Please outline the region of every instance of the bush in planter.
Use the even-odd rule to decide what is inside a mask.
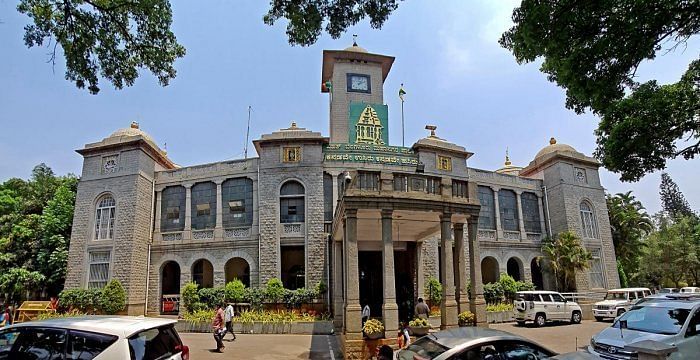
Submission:
[[[440,304],[442,296],[442,286],[438,279],[430,277],[428,283],[425,288],[426,290],[426,294],[431,306],[438,304]]]
[[[271,278],[267,283],[264,291],[265,297],[265,301],[272,303],[281,303],[284,299],[285,294],[287,290],[283,287],[282,281],[276,278]]]
[[[498,303],[502,301],[504,292],[502,288],[500,283],[489,283],[484,285],[484,296],[486,303]]]
[[[198,294],[201,302],[205,304],[207,308],[214,309],[216,305],[224,302],[225,298],[225,291],[224,287],[217,287],[215,288],[203,288],[198,290]]]
[[[373,337],[378,335],[382,335],[384,331],[384,328],[383,323],[376,319],[370,319],[365,322],[365,323],[363,327],[363,332],[369,337]]]
[[[506,301],[512,302],[515,298],[515,294],[517,291],[517,283],[514,278],[509,275],[505,273],[501,273],[500,276],[499,283]]]
[[[99,309],[106,314],[112,315],[124,310],[126,303],[126,294],[124,289],[118,280],[115,279],[108,282],[106,286],[102,290],[99,300]]]
[[[234,279],[234,280],[230,282],[225,285],[225,300],[229,302],[240,303],[245,301],[246,288],[242,281],[238,279]]]
[[[419,318],[415,318],[415,319],[410,321],[409,324],[410,327],[429,327],[430,325],[427,319]]]
[[[68,311],[72,310],[76,310],[83,313],[95,313],[99,309],[100,299],[102,295],[102,289],[70,289],[68,290],[63,290],[59,295],[59,303],[61,307]]]
[[[474,326],[476,319],[475,315],[469,311],[465,311],[459,314],[458,315],[458,322],[459,326]]]
[[[188,282],[181,290],[181,300],[182,304],[187,312],[191,312],[195,310],[193,305],[200,302],[200,298],[198,292],[198,285],[193,282]]]

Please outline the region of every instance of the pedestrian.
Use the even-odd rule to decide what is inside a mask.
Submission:
[[[213,333],[216,343],[218,352],[222,352],[225,348],[222,339],[224,331],[225,331],[224,326],[224,312],[222,308],[222,304],[218,303],[216,307],[216,312],[212,322]]]
[[[406,323],[400,323],[400,328],[398,332],[398,338],[397,340],[399,349],[403,349],[407,347],[410,343],[410,337]]]
[[[362,324],[364,327],[364,323],[369,319],[371,314],[369,305],[366,303],[362,310],[361,314],[362,320]]]
[[[415,312],[418,318],[425,319],[429,319],[430,309],[423,299],[423,298],[418,297],[418,302],[415,307]]]
[[[58,310],[58,308],[59,302],[57,297],[50,297],[50,303],[49,305],[50,309],[54,310],[54,311]]]
[[[232,328],[232,320],[234,316],[234,311],[233,307],[231,303],[229,303],[224,311],[225,327],[225,329],[222,335],[222,340],[224,339],[227,332],[230,332],[233,336],[233,340],[231,341],[236,341],[236,336]]]
[[[394,358],[393,354],[393,350],[390,346],[386,345],[382,345],[378,350],[377,359],[380,360],[393,360]]]

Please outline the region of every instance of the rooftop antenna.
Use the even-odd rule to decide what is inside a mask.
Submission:
[[[247,159],[248,151],[249,133],[250,129],[250,125],[251,113],[252,108],[249,104],[248,109],[248,118],[246,136],[246,140],[244,150],[244,158]]]

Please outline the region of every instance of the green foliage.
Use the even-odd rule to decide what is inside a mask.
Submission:
[[[416,318],[410,321],[409,322],[409,326],[414,327],[429,327],[430,325],[427,319],[420,318]]]
[[[313,289],[300,288],[295,290],[286,290],[284,297],[284,301],[288,307],[292,307],[296,308],[300,307],[304,303],[310,303],[314,301],[318,296],[317,290]]]
[[[181,292],[181,301],[184,308],[187,312],[192,312],[196,310],[195,304],[200,303],[200,298],[198,292],[198,285],[193,282],[189,282],[182,287]]]
[[[488,283],[483,285],[484,291],[484,297],[487,304],[498,303],[502,301],[504,294],[503,288],[500,283]]]
[[[267,283],[265,289],[265,301],[272,303],[281,303],[284,299],[285,293],[285,289],[281,281],[276,278],[271,278]]]
[[[102,293],[102,289],[70,289],[62,291],[59,295],[59,303],[61,307],[68,310],[68,312],[76,311],[76,312],[92,314],[96,313],[100,308]]]
[[[249,323],[258,322],[280,324],[296,322],[312,322],[317,320],[316,316],[308,313],[302,313],[295,311],[244,311],[233,318],[233,322],[242,323]]]
[[[176,59],[185,55],[185,49],[180,45],[170,29],[172,22],[172,14],[169,0],[138,0],[116,3],[109,1],[53,0],[21,0],[17,7],[18,11],[30,17],[33,23],[26,26],[24,38],[27,47],[43,46],[47,41],[53,51],[49,60],[55,63],[57,55],[64,54],[66,66],[65,79],[75,82],[77,88],[87,87],[91,94],[99,93],[98,75],[108,80],[118,89],[132,85],[142,69],[147,69],[157,77],[161,85],[166,86],[176,74],[173,64]],[[56,52],[57,45],[61,47],[62,52]]]
[[[619,259],[617,262],[617,269],[620,280],[621,288],[625,288],[629,287],[629,281],[627,277],[626,273]]]
[[[316,293],[320,296],[320,295],[325,294],[327,290],[327,286],[323,280],[319,281],[321,282],[318,282],[315,288]]]
[[[580,240],[576,234],[570,231],[560,233],[554,240],[543,241],[542,250],[545,256],[538,259],[540,261],[544,259],[551,270],[554,274],[557,290],[562,291],[575,290],[575,276],[576,272],[585,270],[589,267],[592,256],[590,252],[583,247]]]
[[[251,304],[251,307],[255,310],[261,310],[262,306],[265,301],[265,290],[261,288],[246,288],[245,297],[245,301]]]
[[[43,312],[38,314],[36,320],[46,320],[51,319],[62,318],[79,317],[86,316],[89,314],[81,312],[77,310],[73,310],[68,312],[63,313],[57,312]]]
[[[234,279],[233,281],[229,282],[225,285],[225,300],[228,302],[240,303],[245,301],[245,295],[246,289],[245,285],[242,281],[238,279]]]
[[[518,284],[512,277],[505,273],[500,273],[499,283],[506,301],[511,302],[515,299],[515,294],[518,290]]]
[[[494,304],[487,304],[486,309],[487,312],[493,312],[512,311],[513,309],[513,303],[498,303]]]
[[[226,294],[224,287],[217,287],[213,288],[202,288],[198,290],[198,294],[201,302],[208,308],[215,308],[217,304],[223,304],[225,300]]]
[[[519,281],[517,282],[516,283],[517,291],[531,291],[535,290],[535,285],[531,282]]]
[[[696,214],[691,209],[689,204],[675,182],[671,178],[667,173],[661,173],[660,196],[664,212],[674,220],[679,220],[685,217],[696,217]]]
[[[651,219],[640,202],[629,192],[613,195],[607,194],[606,199],[616,256],[619,264],[626,274],[634,273],[638,271],[639,265],[639,251],[643,244],[641,239],[653,230],[653,223]]]
[[[442,298],[442,286],[438,279],[431,277],[430,276],[427,286],[425,287],[426,291],[427,299],[432,306],[436,305],[440,303]]]
[[[700,268],[700,225],[695,217],[684,217],[676,221],[664,216],[660,216],[658,229],[650,234],[645,241],[645,246],[642,252],[641,261],[645,266],[641,267],[638,277],[641,282],[657,285],[664,285],[671,284],[675,287],[679,287],[684,283],[690,283],[699,284]]]
[[[363,327],[363,332],[368,335],[381,333],[384,331],[384,327],[381,321],[380,321],[376,319],[370,319],[365,322],[365,323]]]
[[[502,35],[499,44],[510,50],[519,64],[543,59],[540,69],[548,78],[566,90],[566,107],[580,113],[590,109],[602,119],[596,132],[598,145],[596,155],[606,168],[619,173],[624,181],[637,180],[646,173],[666,167],[666,160],[680,156],[689,159],[700,153],[700,134],[697,118],[700,96],[697,80],[700,76],[700,61],[694,61],[676,84],[660,85],[654,80],[639,84],[635,75],[639,65],[645,61],[654,59],[658,53],[674,49],[700,31],[700,21],[697,16],[697,0],[684,0],[585,2],[570,0],[524,0],[513,13],[514,26]],[[677,146],[686,134],[692,142],[689,147],[678,150]]]
[[[213,319],[217,312],[213,309],[198,309],[190,312],[186,312],[183,316],[184,320],[191,324],[204,323],[210,323]]]
[[[476,316],[472,313],[469,311],[465,311],[458,314],[458,324],[461,326],[474,326],[476,322]]]
[[[34,289],[42,282],[45,280],[45,276],[36,271],[29,271],[24,268],[11,268],[0,275],[0,293],[10,294],[10,299],[16,294],[22,294],[27,291]]]
[[[126,293],[120,282],[114,278],[113,280],[109,281],[102,290],[99,302],[99,307],[102,312],[106,314],[112,315],[124,310],[126,303]]]

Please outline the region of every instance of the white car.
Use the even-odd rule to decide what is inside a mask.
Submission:
[[[700,293],[700,288],[698,287],[684,287],[680,289],[680,293]]]
[[[16,324],[0,330],[0,360],[15,359],[51,360],[55,359],[108,360],[122,360],[126,359],[139,360],[157,359],[166,360],[189,360],[189,348],[183,344],[174,326],[175,320],[155,318],[120,316],[84,316],[86,317],[62,318]]]
[[[637,301],[651,295],[651,290],[647,288],[622,288],[620,289],[613,289],[608,291],[603,301],[595,303],[592,310],[594,318],[598,321],[608,318],[614,318],[621,315],[625,312]]]
[[[525,325],[526,321],[533,321],[535,325],[539,327],[544,325],[548,321],[569,321],[574,324],[581,323],[581,307],[575,302],[566,300],[560,293],[552,291],[522,291],[516,293],[516,298],[514,302],[514,316],[519,326]]]

